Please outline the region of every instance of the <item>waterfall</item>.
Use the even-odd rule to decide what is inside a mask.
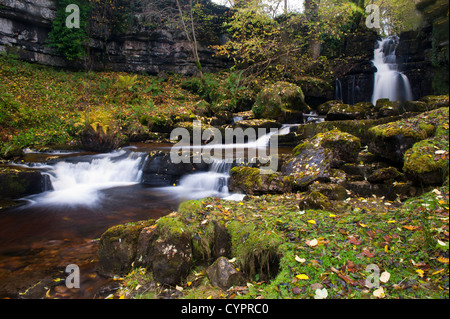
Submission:
[[[53,166],[45,165],[43,173],[48,175],[51,182],[52,190],[44,193],[32,196],[29,199],[32,204],[63,205],[80,205],[91,206],[96,204],[101,198],[100,190],[120,186],[124,186],[136,184],[141,181],[142,171],[142,167],[144,163],[144,153],[132,152],[121,150],[110,153],[76,158],[77,162],[71,161],[63,161],[59,162]]]
[[[336,77],[335,84],[335,100],[338,100],[343,101],[343,97],[342,86],[341,81],[337,78]]]
[[[378,45],[374,52],[374,58],[372,61],[377,70],[375,74],[374,89],[373,91],[372,102],[375,105],[378,99],[386,98],[392,101],[399,101],[412,100],[413,97],[409,81],[406,75],[398,71],[398,66],[396,62],[395,50],[398,43],[398,37],[394,36],[389,37],[378,41]]]

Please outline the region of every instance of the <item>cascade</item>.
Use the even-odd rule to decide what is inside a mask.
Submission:
[[[386,98],[392,101],[399,101],[412,100],[413,97],[409,81],[406,75],[398,71],[398,67],[396,60],[395,50],[398,44],[398,36],[392,36],[378,41],[378,45],[374,52],[374,58],[372,61],[377,70],[375,74],[374,89],[373,91],[372,102],[375,106],[377,100],[380,99]]]
[[[120,186],[132,185],[140,182],[142,174],[142,167],[145,161],[146,153],[133,152],[123,149],[111,153],[95,155],[96,156],[82,156],[71,161],[60,161],[53,166],[49,165],[42,166],[43,174],[48,175],[51,183],[52,190],[29,198],[30,204],[61,205],[83,205],[88,206],[95,205],[101,198],[100,190]]]

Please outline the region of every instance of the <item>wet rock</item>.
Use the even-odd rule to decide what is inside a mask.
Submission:
[[[333,107],[344,104],[343,103],[343,102],[339,100],[332,100],[328,101],[319,105],[317,109],[318,114],[321,115],[327,115],[327,114]]]
[[[279,172],[271,174],[261,174],[261,170],[257,168],[246,167],[242,166],[236,166],[231,169],[230,174],[230,182],[229,187],[232,192],[240,192],[251,195],[270,194],[292,192],[292,178],[289,176],[285,176]]]
[[[195,172],[207,171],[210,165],[207,163],[199,156],[200,163],[194,163],[194,154],[190,153],[187,155],[186,162],[174,163],[169,152],[158,151],[149,155],[147,160],[143,169],[142,182],[147,185],[159,187],[172,185],[178,182],[181,176]]]
[[[399,101],[391,101],[388,99],[379,99],[376,103],[374,110],[376,111],[378,119],[379,118],[395,116],[399,115],[404,112],[404,109],[401,102]]]
[[[248,128],[252,128],[256,130],[257,133],[258,128],[270,129],[273,128],[279,129],[282,125],[278,122],[274,120],[266,119],[249,119],[247,120],[243,120],[233,123],[232,127],[233,129],[238,128],[246,129]]]
[[[417,189],[413,186],[412,182],[400,183],[391,183],[373,184],[365,180],[363,181],[349,181],[347,184],[347,189],[351,191],[355,194],[362,197],[371,197],[375,195],[379,197],[384,197],[388,200],[395,200],[398,196],[402,201],[410,197],[417,195]]]
[[[18,198],[34,194],[40,193],[48,189],[51,185],[48,176],[42,175],[40,172],[29,169],[17,168],[4,168],[0,167],[0,199],[14,198]]]
[[[121,146],[125,146],[127,144],[127,140],[126,136],[119,133],[120,132],[113,131],[109,129],[104,129],[104,127],[98,126],[94,129],[92,126],[88,126],[80,135],[80,141],[83,149],[87,151],[98,152],[102,153],[106,152],[110,152],[116,149]]]
[[[311,183],[316,181],[323,182],[330,182],[330,174],[332,154],[331,150],[323,148],[306,148],[296,150],[298,151],[282,165],[281,172],[286,175],[292,176],[292,183],[293,189],[305,190]]]
[[[212,285],[220,288],[226,290],[232,286],[236,286],[241,285],[245,282],[242,275],[226,257],[219,257],[214,263],[207,268],[206,272],[210,281]]]
[[[121,275],[125,274],[131,270],[132,264],[135,260],[138,241],[142,229],[154,223],[154,221],[150,220],[149,221],[113,226],[104,233],[102,235],[99,242],[98,253],[99,263],[96,269],[102,274],[108,276]]]
[[[336,104],[332,107],[330,109],[327,114],[326,119],[328,121],[344,120],[348,120],[365,119],[372,115],[373,105],[369,102],[361,102],[353,105],[343,104]]]

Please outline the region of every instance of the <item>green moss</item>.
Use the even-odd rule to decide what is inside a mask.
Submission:
[[[260,171],[258,168],[254,168],[241,166],[236,166],[231,169],[230,174],[231,177],[245,188],[247,189],[251,189],[255,187],[255,186],[260,187],[262,182]]]
[[[448,174],[449,144],[448,138],[446,139],[441,136],[437,136],[432,138],[421,141],[413,145],[413,147],[406,152],[404,158],[405,158],[404,163],[403,170],[409,173],[419,174],[428,173],[436,171],[440,171],[444,174]]]
[[[233,221],[227,227],[232,239],[232,253],[237,259],[239,267],[249,278],[254,278],[256,274],[261,279],[268,279],[278,272],[278,264],[280,256],[279,247],[283,241],[281,235],[271,230],[262,231],[254,225],[248,223],[244,224],[238,221]]]
[[[156,223],[159,231],[160,237],[165,239],[172,238],[177,238],[183,235],[187,230],[187,228],[179,216],[168,215],[163,217],[159,218]]]

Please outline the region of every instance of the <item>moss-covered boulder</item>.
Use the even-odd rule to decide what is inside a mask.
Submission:
[[[144,228],[140,234],[137,248],[136,259],[137,264],[146,268],[151,269],[155,280],[162,284],[175,285],[185,278],[186,274],[193,264],[193,258],[191,240],[191,236],[182,220],[174,214],[159,218],[156,222],[155,227],[150,227]]]
[[[232,128],[241,128],[243,129],[252,128],[256,130],[256,133],[258,128],[270,129],[273,128],[279,129],[283,125],[278,122],[274,120],[266,119],[248,119],[239,121],[233,123]]]
[[[144,228],[154,224],[153,220],[114,226],[110,228],[105,232],[102,235],[99,242],[98,253],[99,262],[97,269],[100,273],[107,276],[121,275],[130,271],[136,256],[136,252],[138,244],[138,240],[141,232]]]
[[[449,144],[448,135],[441,135],[418,142],[410,149],[405,153],[403,170],[407,173],[410,178],[423,184],[430,185],[443,183],[449,174]]]
[[[333,167],[338,167],[347,162],[355,162],[359,153],[361,146],[360,139],[350,134],[335,129],[324,133],[320,133],[295,147],[292,153],[295,155],[303,149],[312,147],[315,148],[320,147],[330,149],[333,157],[331,165]]]
[[[380,183],[388,181],[393,181],[401,179],[404,175],[400,172],[394,167],[385,167],[387,168],[382,168],[378,169],[373,172],[367,177],[367,181],[371,182],[372,183]]]
[[[380,118],[394,116],[401,114],[405,111],[400,101],[391,101],[388,99],[378,99],[376,103],[374,110],[377,114],[377,117]]]
[[[285,118],[285,111],[290,110],[303,112],[307,112],[311,109],[309,107],[305,102],[304,95],[300,87],[291,83],[280,81],[265,87],[258,95],[252,110],[256,118],[267,118],[276,120]]]
[[[445,107],[449,107],[449,95],[429,95],[421,98],[419,101],[425,102],[427,105],[428,110],[439,109],[437,108]]]
[[[343,104],[336,104],[327,112],[326,119],[328,121],[344,120],[348,120],[365,119],[372,115],[373,105],[369,102],[361,102],[353,105]]]
[[[0,167],[0,199],[13,198],[18,198],[34,194],[40,193],[46,190],[49,183],[48,176],[42,175],[40,172],[24,168]]]
[[[241,192],[245,194],[256,195],[265,194],[286,193],[292,191],[292,178],[289,176],[284,176],[279,172],[271,174],[261,174],[260,169],[256,168],[241,166],[236,166],[231,169],[230,174],[230,180],[229,187],[232,192]]]
[[[346,189],[341,185],[332,183],[313,183],[308,188],[310,192],[318,192],[322,194],[328,198],[330,200],[345,200],[347,197]]]
[[[238,286],[244,284],[245,282],[244,278],[241,272],[225,257],[219,257],[215,262],[206,269],[206,273],[212,285],[220,288],[226,290],[233,286]]]
[[[331,168],[338,168],[347,162],[355,162],[361,147],[360,140],[353,135],[336,130],[332,130],[324,133],[320,133],[315,136],[300,143],[293,149],[292,156],[284,162],[280,170],[287,175],[292,176],[294,189],[304,189],[314,181],[325,182],[330,182],[330,172]]]
[[[442,108],[423,113],[417,116],[373,127],[368,130],[371,137],[369,145],[369,152],[398,163],[403,163],[403,157],[406,151],[412,147],[416,143],[422,140],[432,137],[436,134],[436,127],[441,127],[448,122],[448,108]]]
[[[327,114],[333,107],[338,106],[343,104],[343,102],[339,100],[330,100],[319,105],[317,109],[317,113],[320,115],[327,115]]]

